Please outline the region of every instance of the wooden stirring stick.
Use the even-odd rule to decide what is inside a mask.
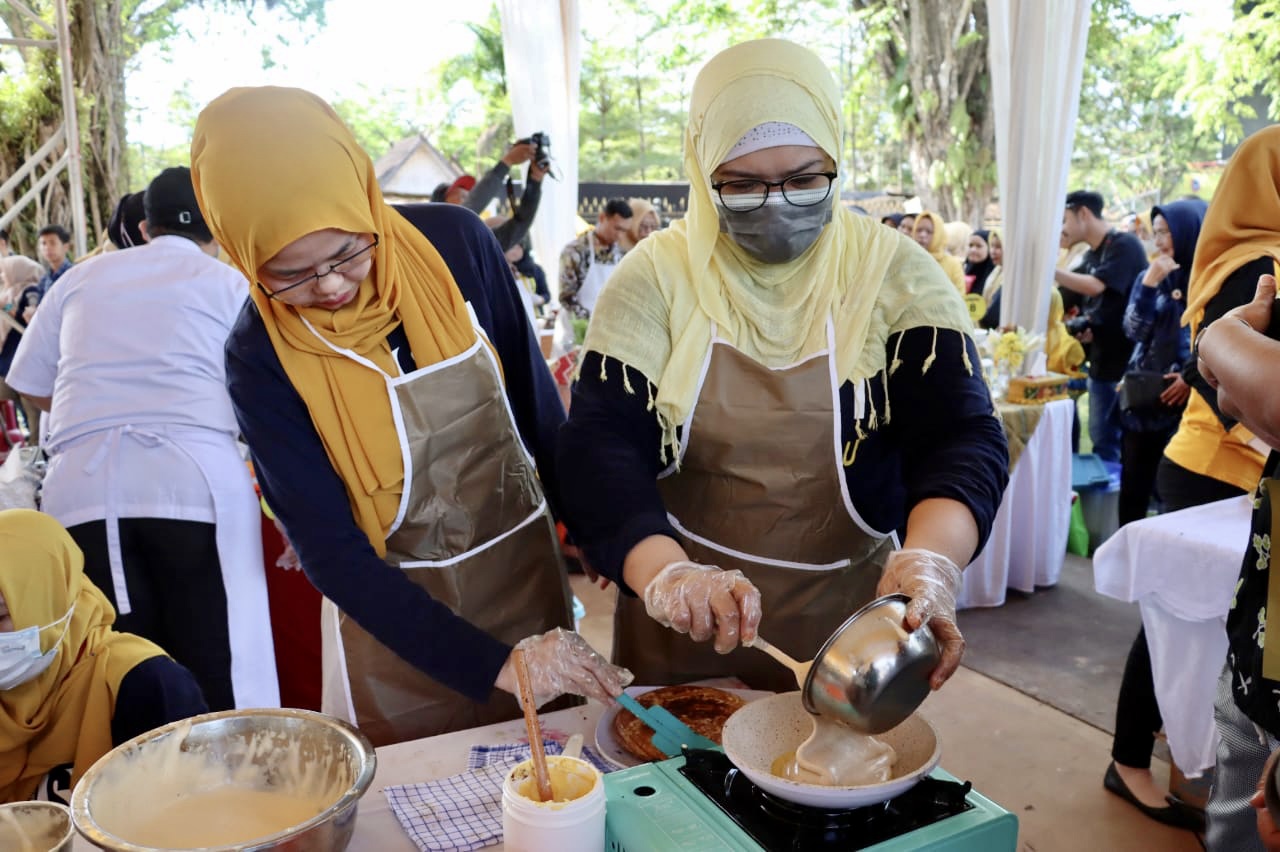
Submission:
[[[804,662],[799,662],[758,635],[749,645],[766,653],[772,657],[778,662],[792,670],[801,689],[803,689],[808,674],[813,665],[812,661]]]
[[[523,650],[517,649],[513,651],[513,659],[526,726],[530,742],[531,756],[537,789],[538,801],[544,802],[552,800],[553,794],[547,764],[542,734],[535,705],[534,695]]]

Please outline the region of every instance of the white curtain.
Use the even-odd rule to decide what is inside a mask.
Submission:
[[[1045,3],[1016,0],[987,0],[990,25],[989,49],[996,133],[996,149],[1004,241],[1004,280],[1000,323],[1019,326],[1033,333],[1045,332],[1053,270],[1057,259],[1070,157],[1072,150],[1090,16],[1090,0],[1055,0]]]
[[[574,238],[578,193],[578,129],[580,34],[577,0],[499,0],[507,83],[517,138],[523,138],[540,130],[550,136],[554,172],[558,179],[544,178],[542,199],[531,230],[535,258],[546,272],[554,296],[558,295],[558,266],[561,249]]]

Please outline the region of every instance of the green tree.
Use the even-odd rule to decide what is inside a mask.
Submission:
[[[1183,65],[1176,17],[1166,16],[1145,17],[1134,12],[1128,0],[1095,0],[1085,61],[1069,186],[1100,190],[1110,203],[1128,209],[1146,209],[1175,193],[1192,161],[1213,158],[1216,142],[1208,132],[1198,129],[1187,104],[1179,91]]]
[[[512,140],[513,126],[508,91],[500,18],[496,5],[492,5],[484,24],[467,24],[476,40],[473,50],[446,61],[436,71],[438,93],[427,110],[438,117],[433,141],[440,151],[476,174],[482,173],[503,154]]]
[[[1235,0],[1232,20],[1220,29],[1209,28],[1193,35],[1176,51],[1176,58],[1183,71],[1177,95],[1189,103],[1197,132],[1218,137],[1222,143],[1233,144],[1243,138],[1249,130],[1268,121],[1280,121],[1280,74],[1275,73],[1280,61],[1280,0]]]
[[[994,194],[997,179],[994,157],[994,117],[990,95],[986,5],[984,0],[850,0],[851,7],[858,17],[867,48],[866,61],[858,73],[877,74],[889,84],[887,101],[901,132],[917,194],[926,208],[936,210],[946,219],[959,219],[980,224],[986,204]]]
[[[188,6],[200,5],[252,15],[260,3],[251,0],[68,0],[72,66],[80,124],[86,206],[93,237],[100,233],[119,195],[129,184],[126,123],[126,66],[144,44],[164,42],[177,34],[176,14]],[[58,64],[54,49],[25,48],[5,52],[3,61],[4,83],[0,90],[0,174],[12,174],[28,156],[54,133],[62,121]],[[0,22],[12,37],[32,39],[48,38],[53,29],[54,5],[48,0],[37,0],[29,4],[46,25],[34,23],[9,3],[0,4]],[[311,25],[322,26],[324,0],[261,0],[260,5]],[[44,220],[69,221],[66,186],[55,180],[37,208]],[[14,198],[3,198],[0,204],[12,204]]]

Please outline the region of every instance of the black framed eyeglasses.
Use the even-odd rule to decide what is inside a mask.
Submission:
[[[341,271],[342,267],[360,258],[379,244],[379,237],[375,234],[371,243],[366,245],[350,254],[329,264],[324,272],[313,274],[273,291],[258,281],[258,286],[269,299],[278,300],[281,295],[332,274]]]
[[[811,206],[822,203],[829,197],[834,179],[839,175],[836,171],[826,172],[803,173],[790,176],[780,181],[769,181],[750,179],[737,179],[712,184],[711,188],[716,191],[722,204],[726,209],[737,212],[749,212],[764,206],[772,188],[777,187],[787,203],[801,207]]]

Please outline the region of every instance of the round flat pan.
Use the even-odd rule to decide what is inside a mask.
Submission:
[[[891,780],[883,783],[845,787],[808,784],[778,777],[770,771],[775,758],[794,751],[812,732],[812,717],[803,707],[799,692],[790,692],[754,701],[732,715],[723,730],[723,746],[728,757],[748,778],[768,793],[794,803],[825,809],[847,809],[883,802],[911,788],[939,763],[940,749],[934,728],[917,713],[894,728],[876,736],[895,750],[897,759]]]

